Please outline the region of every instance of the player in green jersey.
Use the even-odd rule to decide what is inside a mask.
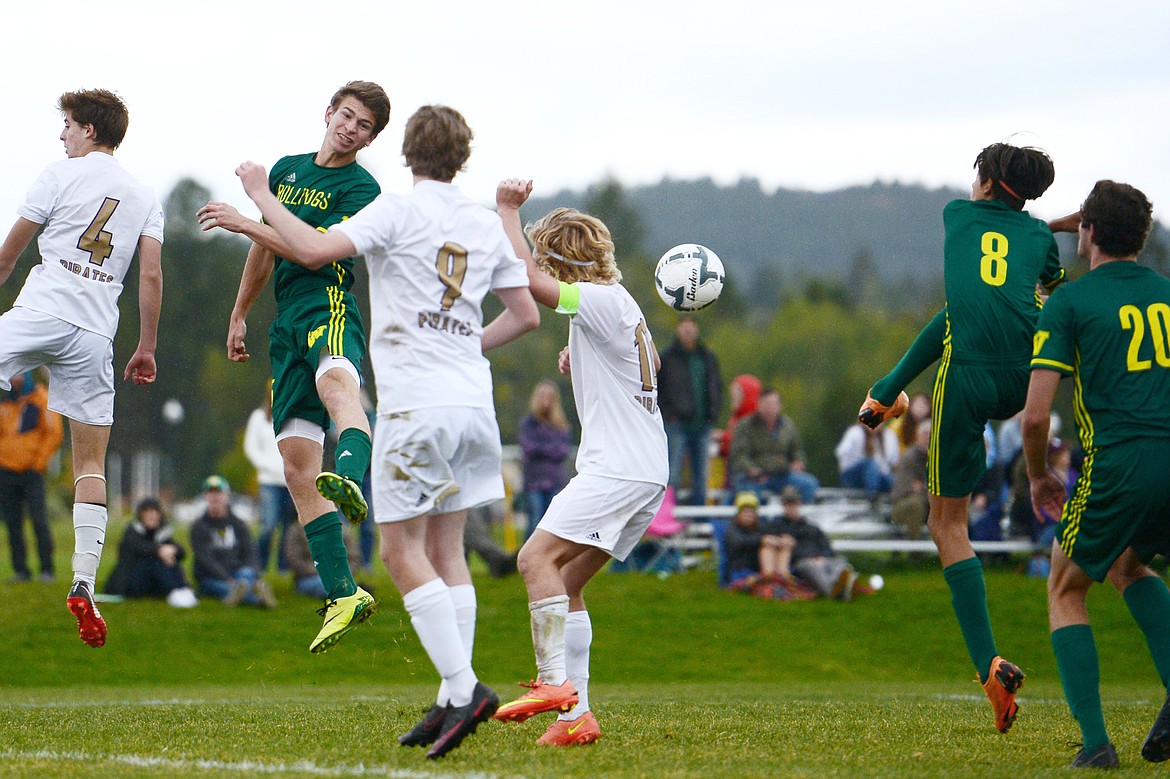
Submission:
[[[1090,262],[1088,274],[1055,292],[1045,306],[1035,337],[1030,384],[1022,424],[1024,450],[1035,512],[1060,518],[1052,551],[1048,606],[1052,642],[1067,702],[1081,730],[1083,746],[1072,766],[1106,768],[1119,766],[1117,754],[1106,733],[1099,693],[1100,668],[1085,601],[1090,585],[1108,578],[1124,599],[1144,635],[1164,687],[1170,679],[1170,589],[1145,563],[1170,548],[1170,416],[1170,280],[1135,262],[1152,226],[1152,206],[1141,192],[1126,184],[1098,181],[1079,212],[1078,254]],[[1066,502],[1065,486],[1048,470],[1046,458],[1050,413],[1058,384],[1064,376],[1073,376],[1075,417],[1085,460],[1072,497]],[[1141,751],[1150,762],[1170,759],[1170,703],[1168,699]]]
[[[1043,194],[1054,180],[1054,166],[1043,151],[997,143],[983,149],[977,157],[970,201],[954,200],[945,207],[944,278],[947,304],[923,331],[892,372],[874,385],[858,418],[871,427],[905,410],[902,389],[920,372],[939,359],[932,400],[932,431],[928,454],[929,528],[936,544],[958,622],[979,679],[993,707],[996,729],[1007,733],[1017,714],[1016,694],[1025,677],[1018,667],[1000,657],[992,634],[983,570],[969,540],[968,516],[971,494],[985,470],[986,457],[983,433],[988,420],[1011,417],[1023,407],[1026,395],[1031,341],[1040,307],[1038,285],[1049,289],[1064,279],[1051,227],[1022,210],[1026,202]]]
[[[307,536],[317,569],[329,594],[323,609],[324,626],[309,647],[312,652],[324,651],[373,613],[374,598],[355,584],[344,546],[338,508],[352,521],[362,522],[369,511],[360,487],[371,460],[370,426],[360,400],[361,365],[366,346],[365,329],[352,293],[354,257],[348,257],[313,270],[286,258],[294,256],[285,241],[268,225],[243,217],[230,205],[213,200],[197,213],[203,230],[219,227],[252,238],[226,340],[229,359],[242,363],[249,358],[245,346],[246,316],[270,277],[274,277],[277,315],[269,330],[273,380],[273,422],[284,464],[286,480]],[[383,89],[372,82],[352,81],[337,91],[325,113],[326,133],[318,152],[284,157],[273,166],[269,188],[299,219],[322,231],[352,216],[375,199],[381,191],[373,177],[356,162],[357,153],[372,142],[389,122],[390,102]],[[340,429],[333,472],[321,470],[325,432],[331,420]]]

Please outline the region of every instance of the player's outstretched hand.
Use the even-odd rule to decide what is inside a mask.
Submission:
[[[558,370],[562,375],[566,375],[570,374],[571,367],[570,362],[570,356],[569,347],[565,346],[560,352],[558,358]]]
[[[218,201],[210,201],[198,211],[196,215],[202,231],[208,231],[217,227],[236,233],[241,233],[247,220],[231,205]]]
[[[229,360],[237,362],[246,362],[250,356],[246,350],[245,343],[245,339],[247,328],[246,322],[241,319],[231,318],[229,325],[229,331],[227,339],[227,353]]]
[[[130,380],[139,385],[151,384],[155,381],[157,368],[153,353],[148,352],[138,349],[127,363],[124,373],[124,380]]]
[[[517,179],[513,178],[501,181],[497,188],[496,199],[498,209],[518,209],[528,198],[532,192],[533,184],[531,180]]]
[[[1059,519],[1063,506],[1067,499],[1067,494],[1064,484],[1050,471],[1041,479],[1035,479],[1031,481],[1031,497],[1033,510],[1036,516],[1054,520]]]
[[[235,169],[236,175],[240,178],[246,192],[254,201],[259,194],[268,192],[268,178],[266,169],[261,165],[247,160]]]

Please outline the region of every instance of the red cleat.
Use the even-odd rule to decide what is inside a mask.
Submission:
[[[530,688],[530,692],[498,708],[494,716],[498,721],[508,721],[521,722],[536,714],[552,711],[570,711],[578,702],[578,695],[572,683],[567,679],[560,685],[555,686],[536,679],[527,684],[519,682],[519,686]]]
[[[995,726],[999,732],[1006,733],[1011,727],[1020,709],[1015,702],[1016,694],[1023,684],[1026,675],[1016,666],[998,656],[992,662],[987,682],[981,685],[992,704],[995,716]]]
[[[80,638],[86,644],[92,647],[101,647],[106,643],[107,629],[106,624],[96,607],[88,587],[82,581],[75,581],[67,598],[67,606],[77,619]]]
[[[601,732],[598,724],[592,713],[587,711],[578,718],[571,720],[556,720],[536,742],[539,745],[565,746],[593,744],[600,738]]]

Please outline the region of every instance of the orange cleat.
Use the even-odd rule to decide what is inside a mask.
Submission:
[[[498,708],[494,716],[499,721],[522,722],[534,715],[552,711],[570,711],[578,702],[578,695],[572,683],[567,679],[560,685],[555,686],[536,679],[527,684],[519,682],[519,686],[530,688],[530,692]]]
[[[595,743],[599,739],[601,732],[598,724],[592,713],[588,711],[575,719],[571,720],[556,720],[536,742],[539,745],[563,746],[584,745]]]
[[[995,726],[999,732],[1006,733],[1011,727],[1020,709],[1015,702],[1016,694],[1023,684],[1026,675],[1016,666],[998,656],[992,662],[987,682],[981,685],[992,704],[995,716]]]
[[[97,648],[102,646],[106,643],[107,629],[106,624],[93,602],[93,597],[87,586],[82,581],[75,581],[67,597],[67,606],[69,610],[77,618],[79,634],[82,641],[89,646]]]
[[[859,422],[872,429],[876,428],[882,423],[891,419],[899,417],[907,411],[909,406],[909,399],[907,392],[902,391],[891,406],[886,406],[877,401],[868,393],[865,401],[859,410],[858,417]]]

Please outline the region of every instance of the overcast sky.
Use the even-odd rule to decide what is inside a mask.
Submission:
[[[822,191],[876,180],[969,187],[974,156],[985,144],[1004,139],[1047,149],[1056,163],[1056,184],[1029,210],[1046,218],[1073,211],[1098,177],[1127,181],[1148,193],[1162,222],[1170,221],[1170,4],[1161,0],[954,3],[925,0],[874,2],[642,2],[638,0],[383,2],[116,2],[98,4],[59,0],[11,9],[3,48],[5,154],[0,213],[11,215],[44,165],[63,156],[55,97],[69,89],[100,86],[118,91],[130,107],[131,128],[117,157],[164,198],[180,177],[190,176],[238,207],[248,203],[232,172],[244,158],[270,165],[283,154],[316,151],[321,141],[328,98],[347,79],[372,79],[387,89],[394,107],[390,125],[360,159],[389,191],[404,191],[411,185],[399,155],[403,123],[420,104],[445,103],[462,111],[477,136],[469,168],[457,181],[474,198],[490,204],[499,178],[532,177],[541,193],[586,186],[609,174],[628,185],[710,176],[722,184],[757,177],[768,190],[781,187]]]

